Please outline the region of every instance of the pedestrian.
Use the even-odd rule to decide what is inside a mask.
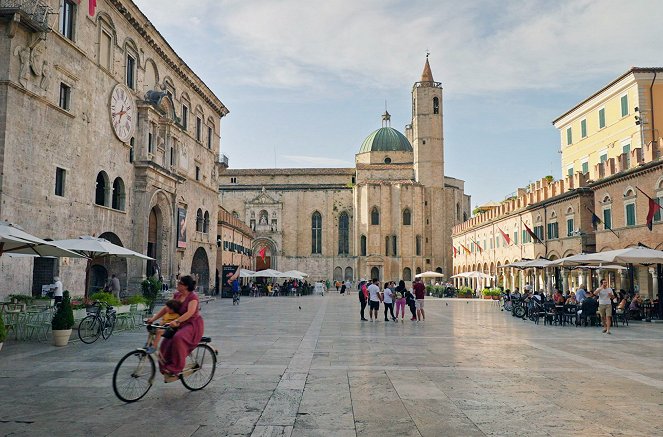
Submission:
[[[365,318],[365,309],[367,305],[367,294],[368,296],[367,288],[365,280],[361,280],[358,285],[358,295],[361,306],[360,314],[361,316],[361,321],[366,321],[369,320]]]
[[[346,286],[344,281],[341,286],[340,293],[340,294],[344,295],[346,290]]]
[[[335,282],[335,286],[337,290],[338,293],[339,291],[340,285],[340,281],[336,280]]]
[[[423,283],[420,278],[415,278],[415,282],[413,286],[414,290],[415,298],[416,298],[415,302],[417,317],[417,321],[425,321],[424,303],[425,291],[425,287]]]
[[[346,280],[345,282],[346,290],[346,294],[349,295],[351,290],[352,284],[350,280]]]
[[[393,300],[394,292],[392,291],[393,283],[389,282],[385,284],[385,287],[383,292],[384,312],[385,321],[390,321],[386,312],[390,311],[392,320],[396,321],[393,310]]]
[[[601,286],[594,291],[594,296],[598,296],[599,312],[603,326],[603,333],[610,334],[610,330],[612,319],[612,301],[614,294],[612,288],[608,287],[608,282],[606,278],[601,281]]]
[[[402,280],[400,280],[398,285],[395,290],[396,321],[398,321],[399,311],[401,315],[401,322],[404,322],[404,318],[406,301],[406,295],[407,291],[405,286],[405,282]]]
[[[416,317],[416,300],[415,296],[412,291],[412,289],[408,289],[406,295],[406,303],[408,306],[411,312],[412,318],[411,316],[411,321],[413,321],[417,320]]]
[[[53,294],[54,302],[57,304],[63,301],[63,285],[61,281],[59,276],[55,276],[53,279],[54,281],[54,285],[53,283],[54,289]]]
[[[110,290],[113,295],[119,299],[120,297],[120,293],[121,287],[119,279],[117,278],[115,274],[112,274],[112,277],[110,283]]]
[[[380,293],[379,282],[377,278],[372,279],[372,284],[367,287],[368,292],[369,296],[369,317],[371,321],[378,320],[378,315],[380,300]]]

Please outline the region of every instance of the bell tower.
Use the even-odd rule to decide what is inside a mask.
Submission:
[[[420,81],[415,83],[412,90],[412,110],[411,139],[414,153],[415,180],[425,186],[444,187],[444,146],[442,108],[442,84],[434,81],[427,54],[425,64]]]

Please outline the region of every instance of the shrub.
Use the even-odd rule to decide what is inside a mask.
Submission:
[[[70,296],[69,291],[64,291],[63,295],[63,299],[57,308],[57,310],[52,320],[52,330],[64,330],[71,329],[74,325],[74,319]]]
[[[120,305],[120,300],[111,293],[103,292],[99,292],[92,294],[89,298],[92,302],[97,301],[105,303],[112,306],[116,306]]]
[[[473,297],[474,295],[474,291],[472,288],[468,287],[461,287],[458,291],[458,297],[469,298]]]
[[[6,328],[4,324],[3,319],[4,318],[0,317],[0,343],[2,343],[5,341],[6,337]]]
[[[124,303],[127,304],[148,304],[148,302],[146,298],[140,295],[132,295],[126,299]]]
[[[162,289],[162,282],[157,279],[151,277],[146,279],[141,283],[142,294],[149,304],[153,303],[156,299],[160,290]]]
[[[501,294],[501,290],[496,288],[490,289],[487,288],[483,290],[482,293],[485,296],[500,296]]]
[[[10,294],[9,296],[10,300],[13,300],[19,303],[31,304],[34,298],[33,297],[28,295],[14,294]]]

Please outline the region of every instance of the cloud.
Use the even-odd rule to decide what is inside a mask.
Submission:
[[[334,158],[297,155],[284,155],[280,157],[282,158],[296,164],[317,167],[351,167],[355,165],[351,162]]]

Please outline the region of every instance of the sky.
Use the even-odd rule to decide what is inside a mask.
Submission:
[[[445,149],[445,175],[465,180],[465,193],[472,195],[472,207],[491,201],[501,201],[519,188],[548,175],[561,178],[560,135],[552,121],[632,67],[663,67],[663,25],[663,0],[465,0],[194,0],[134,0],[179,55],[220,99],[231,112],[221,120],[221,152],[229,158],[231,168],[353,167],[354,157],[365,137],[381,126],[380,117],[387,105],[393,127],[402,132],[411,119],[411,86],[420,79],[427,51],[435,81],[442,82]]]

